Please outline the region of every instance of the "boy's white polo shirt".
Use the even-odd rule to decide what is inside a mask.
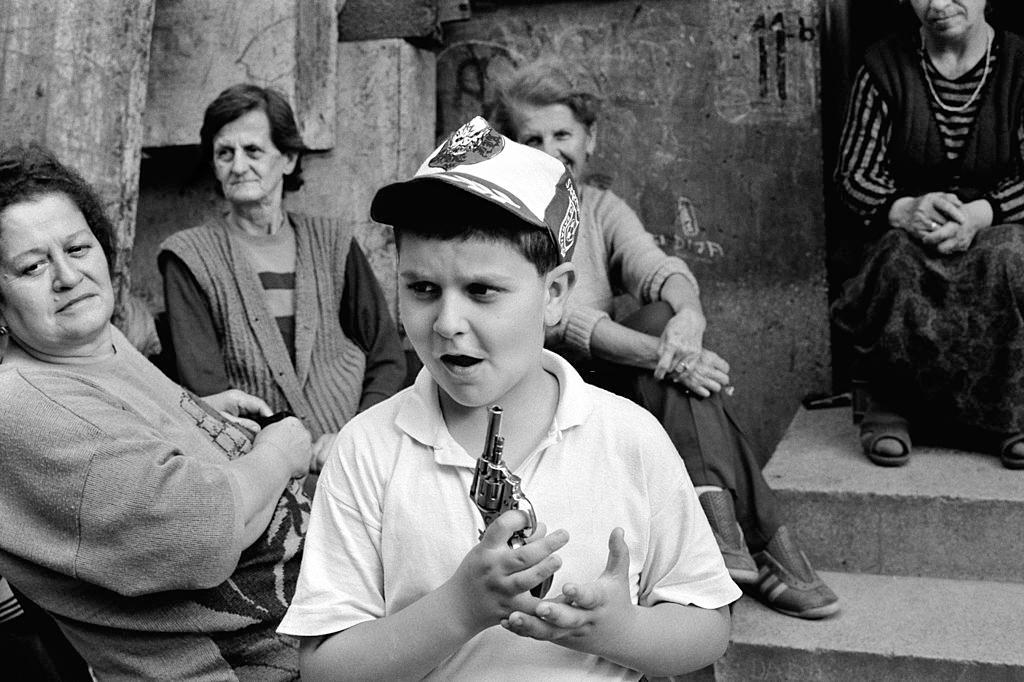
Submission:
[[[449,435],[440,411],[436,383],[424,369],[413,386],[352,419],[341,431],[318,483],[295,597],[278,631],[301,636],[328,634],[399,611],[448,579],[477,540],[483,521],[468,494],[478,453],[468,453]],[[564,582],[588,582],[598,577],[606,565],[608,536],[614,527],[623,526],[630,555],[630,591],[635,603],[649,605],[665,601],[715,608],[734,602],[741,594],[730,578],[679,456],[658,421],[638,405],[583,382],[577,372],[558,355],[544,351],[543,366],[558,379],[561,394],[549,435],[516,471],[540,521],[550,530],[565,528],[570,537],[550,594],[557,594]],[[549,643],[521,638],[496,625],[478,634],[432,674],[438,679],[492,679],[505,677],[556,679],[638,679],[637,672]]]

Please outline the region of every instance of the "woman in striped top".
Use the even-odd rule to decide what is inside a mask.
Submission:
[[[1018,223],[1024,220],[1024,41],[1012,34],[995,30],[987,21],[985,0],[909,0],[922,25],[918,33],[894,36],[870,48],[856,80],[844,128],[835,179],[839,194],[867,238],[878,237],[858,274],[848,282],[832,310],[836,324],[852,336],[860,363],[855,371],[868,381],[868,408],[861,425],[861,441],[868,457],[877,464],[892,466],[906,463],[911,449],[910,433],[974,450],[983,449],[998,453],[1007,468],[1024,468],[1024,230]]]
[[[406,362],[397,330],[380,287],[354,235],[354,226],[341,220],[286,211],[284,194],[302,187],[301,158],[304,148],[291,106],[280,92],[243,82],[225,89],[206,109],[200,134],[202,159],[210,164],[226,203],[223,213],[201,225],[175,233],[163,243],[160,255],[173,356],[181,383],[201,396],[218,392],[210,387],[238,388],[264,399],[274,411],[288,411],[300,417],[315,439],[311,472],[317,472],[330,439],[355,414],[387,398],[403,386]]]

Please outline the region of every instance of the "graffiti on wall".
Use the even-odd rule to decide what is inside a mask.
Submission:
[[[652,0],[644,3],[549,3],[495,10],[466,25],[453,27],[448,46],[438,56],[438,135],[443,135],[481,111],[492,96],[495,80],[510,69],[543,56],[557,60],[579,89],[597,94],[602,102],[598,126],[598,146],[589,168],[604,178],[594,184],[609,186],[637,211],[666,252],[703,263],[722,263],[727,269],[764,254],[727,236],[737,229],[732,211],[739,201],[757,203],[761,192],[781,181],[760,157],[752,159],[744,145],[754,139],[769,154],[777,150],[781,156],[800,152],[806,147],[785,142],[793,135],[818,126],[818,0],[708,0],[691,3]],[[684,193],[707,212],[702,230],[693,218],[692,205]],[[748,179],[740,186],[721,186],[733,171]],[[743,128],[734,135],[724,129]],[[793,158],[793,168],[805,162]]]
[[[715,109],[719,116],[730,123],[747,124],[769,121],[796,122],[816,114],[818,110],[817,55],[819,48],[819,31],[817,25],[817,3],[812,0],[774,0],[768,3],[752,3],[747,0],[725,0],[712,3],[712,20],[717,62],[715,86]]]
[[[603,99],[602,121],[606,130],[618,130],[620,125],[634,125],[627,110],[631,107],[667,108],[697,97],[702,61],[708,58],[709,46],[702,27],[680,24],[675,10],[669,6],[645,6],[619,21],[585,22],[572,11],[552,13],[537,21],[510,12],[506,20],[492,22],[486,34],[455,38],[438,56],[439,110],[439,133],[443,134],[479,111],[491,94],[491,85],[496,77],[520,64],[542,57],[555,59],[573,80],[578,89],[594,93]]]
[[[725,256],[725,250],[719,242],[709,239],[697,222],[695,209],[691,200],[684,196],[678,196],[676,202],[675,220],[672,234],[654,234],[655,242],[665,251],[671,255],[675,255],[689,262],[696,260],[703,262],[712,262]]]

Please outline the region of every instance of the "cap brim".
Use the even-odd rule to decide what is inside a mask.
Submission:
[[[471,207],[496,209],[515,217],[529,225],[548,232],[548,225],[524,208],[512,206],[484,193],[469,190],[455,172],[414,178],[407,181],[390,184],[378,190],[372,201],[370,211],[371,218],[378,222],[391,225],[401,224],[410,220],[438,222],[451,215],[453,209]],[[479,184],[480,180],[473,177],[472,182]]]

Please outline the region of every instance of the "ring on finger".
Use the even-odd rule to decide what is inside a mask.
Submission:
[[[685,360],[681,360],[676,366],[675,371],[680,374],[688,373],[691,370]]]
[[[933,230],[939,227],[939,225],[936,221],[932,220],[929,224],[931,228]]]

